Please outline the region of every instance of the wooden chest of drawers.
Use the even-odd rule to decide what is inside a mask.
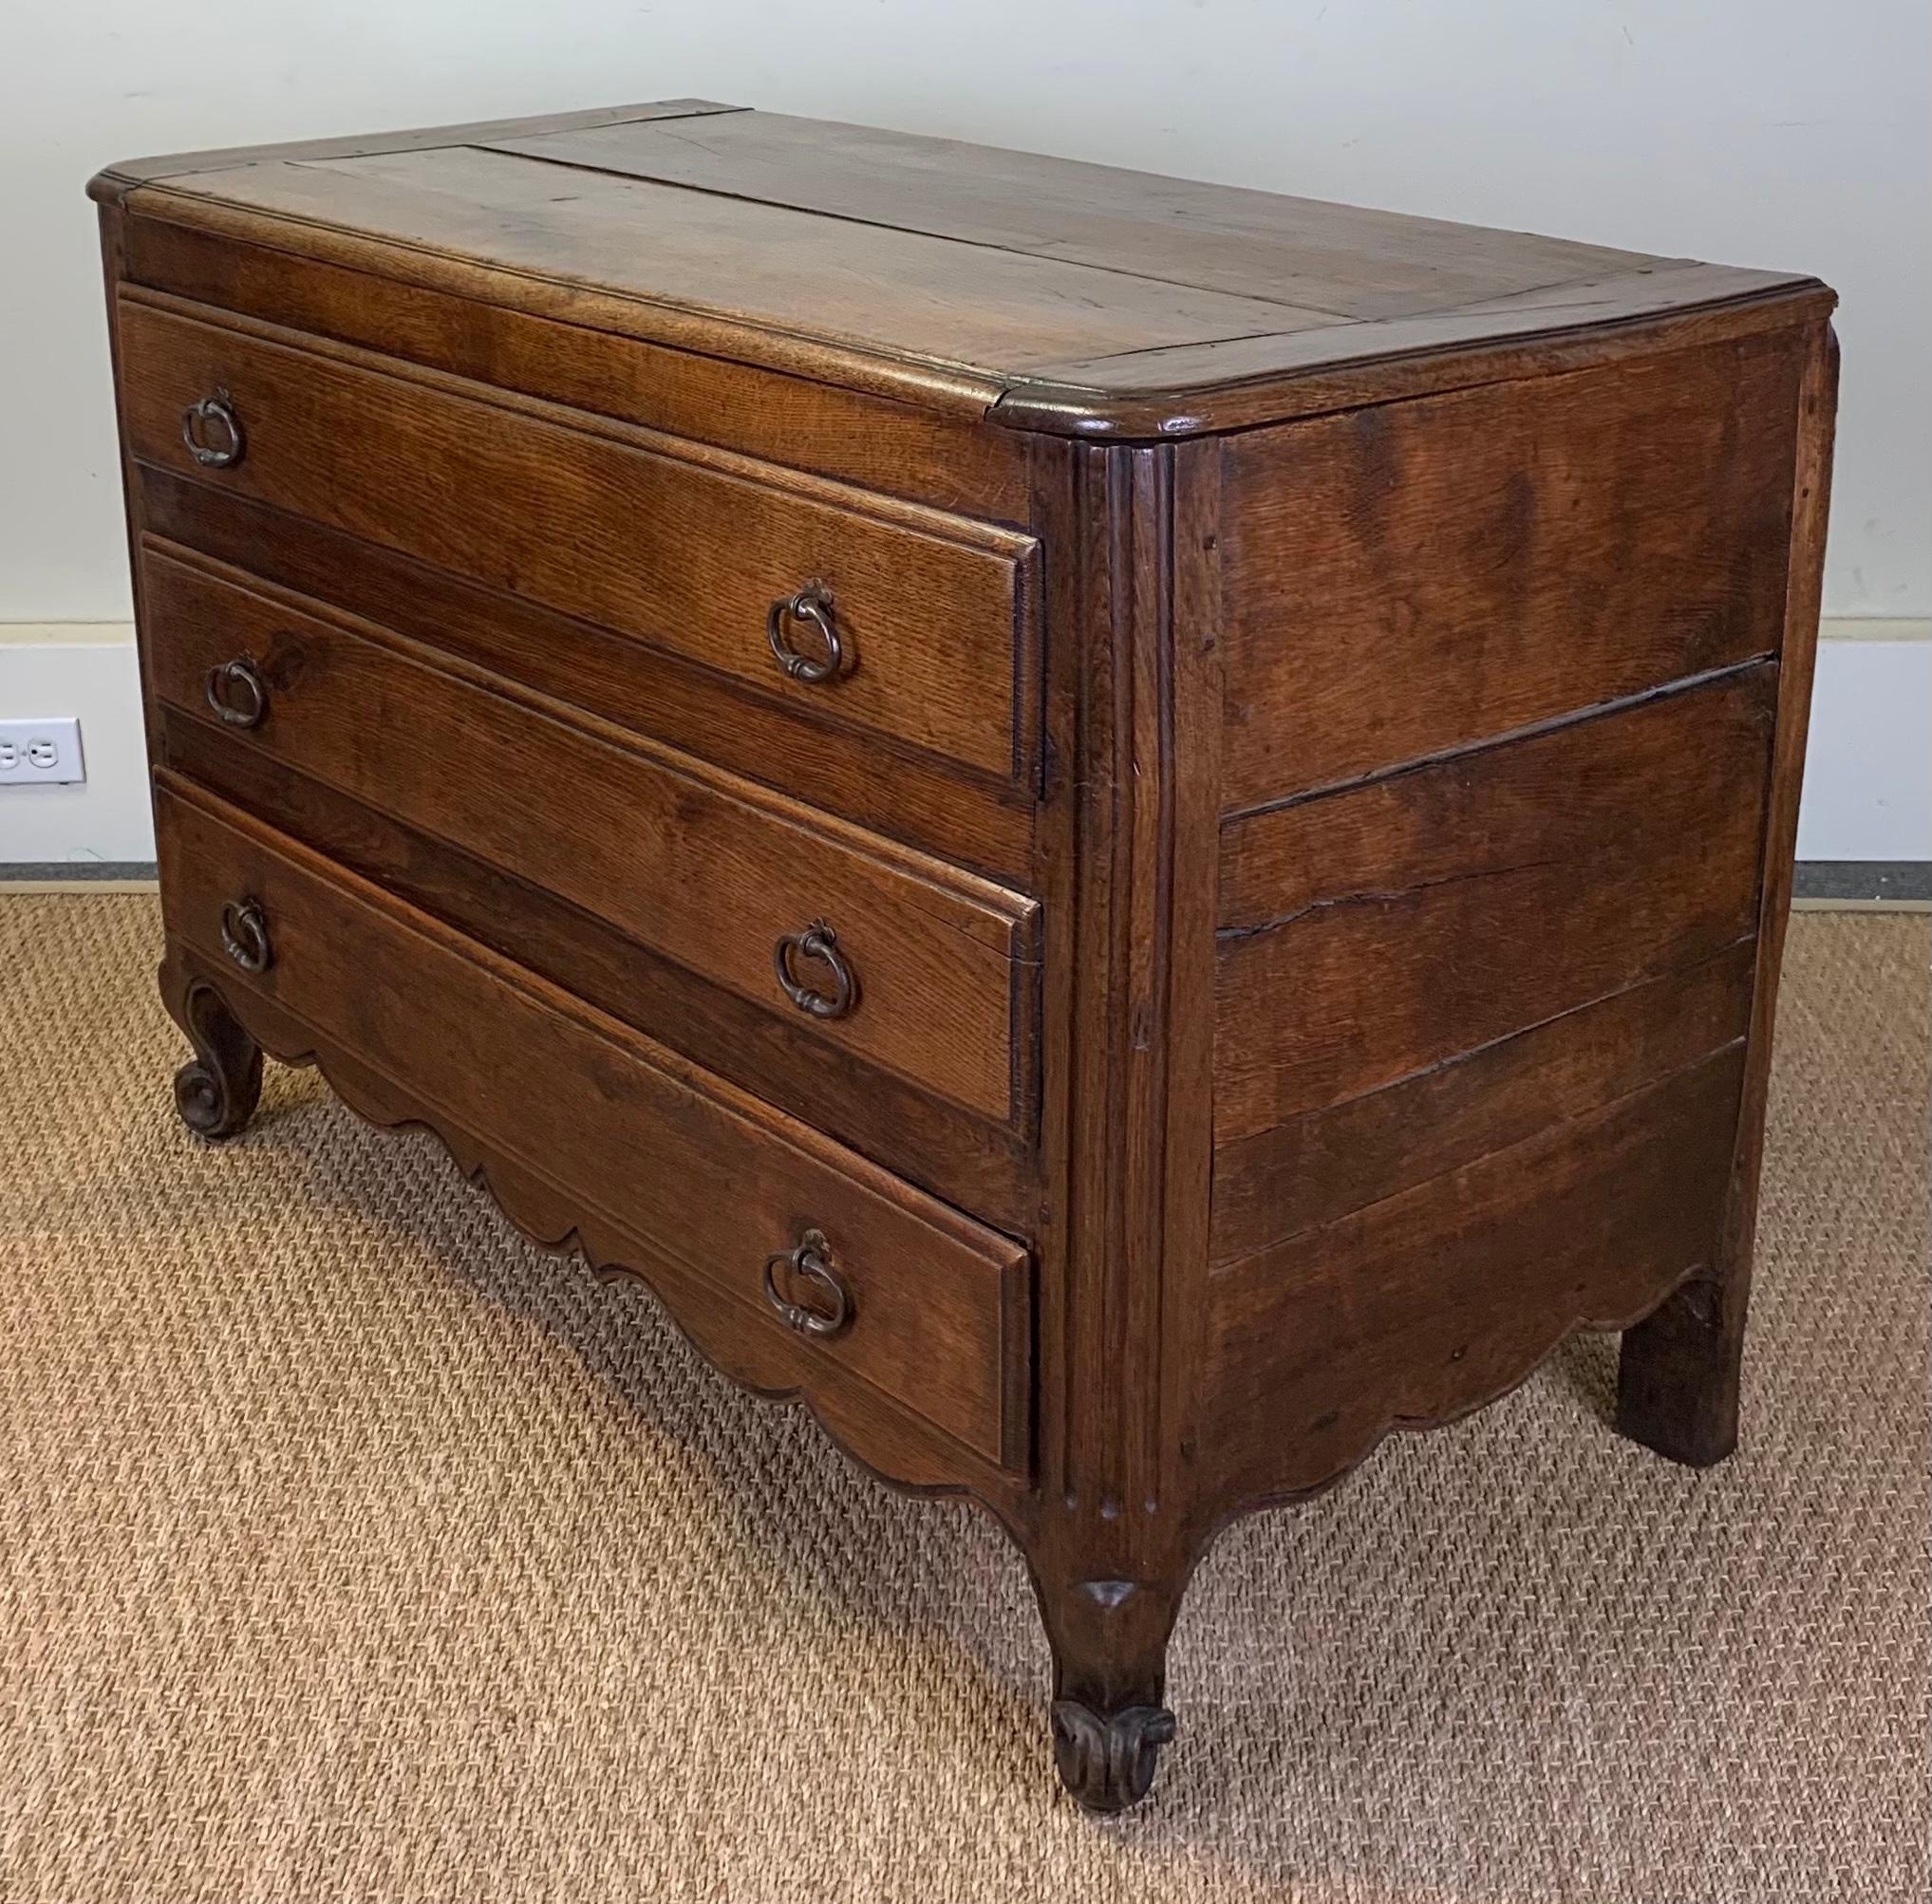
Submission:
[[[1829,292],[1809,279],[1643,256],[678,101],[570,117],[140,162],[99,177],[168,935],[163,995],[195,1049],[177,1093],[193,1130],[227,1137],[253,1111],[263,1055],[318,1063],[349,1104],[381,1123],[425,1122],[529,1234],[648,1281],[715,1363],[764,1393],[801,1399],[847,1450],[897,1484],[975,1498],[1023,1551],[1052,1643],[1056,1758],[1080,1801],[1114,1810],[1139,1798],[1171,1734],[1163,1654],[1189,1571],[1232,1515],[1326,1486],[1390,1432],[1450,1420],[1509,1390],[1576,1327],[1624,1329],[1619,1425],[1670,1456],[1708,1464],[1733,1445],[1770,1037],[1808,700],[1834,394]]]

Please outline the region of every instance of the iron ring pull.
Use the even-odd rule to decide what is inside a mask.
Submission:
[[[217,389],[213,395],[198,400],[183,412],[181,429],[183,442],[196,462],[207,468],[230,468],[241,460],[246,447],[245,433],[227,390]]]
[[[807,1015],[828,1020],[842,1017],[853,1008],[858,991],[852,966],[838,949],[834,929],[823,921],[816,921],[802,933],[782,935],[774,948],[774,965],[778,984],[793,1004]],[[831,990],[820,990],[801,980],[795,967],[801,959],[822,963],[831,973]]]
[[[851,1289],[831,1260],[830,1246],[822,1232],[807,1228],[793,1250],[774,1252],[765,1261],[762,1279],[765,1297],[784,1325],[802,1335],[823,1338],[837,1335],[850,1323],[854,1310]],[[778,1289],[777,1275],[781,1266],[824,1292],[828,1306],[823,1309],[789,1300]]]
[[[258,901],[246,898],[225,904],[220,916],[220,931],[224,949],[238,967],[252,974],[260,974],[270,966],[272,956],[265,912]]]
[[[205,693],[208,704],[223,722],[249,730],[260,724],[268,711],[268,688],[253,662],[243,657],[211,667],[206,678]]]
[[[843,644],[834,618],[832,596],[822,584],[813,583],[794,595],[773,602],[768,615],[767,637],[773,655],[787,677],[807,684],[823,682],[838,675],[844,663]],[[815,630],[823,654],[816,656],[794,649],[788,637],[787,625],[791,620],[808,624]]]

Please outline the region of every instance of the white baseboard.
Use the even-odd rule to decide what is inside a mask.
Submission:
[[[1827,618],[1823,624],[1798,847],[1800,858],[1822,860],[1932,860],[1932,620]],[[154,858],[131,623],[0,625],[0,714],[78,714],[89,778],[76,787],[9,788],[0,793],[0,864],[149,862]]]
[[[1932,618],[1883,617],[1821,617],[1819,632],[1821,642],[1932,643]]]

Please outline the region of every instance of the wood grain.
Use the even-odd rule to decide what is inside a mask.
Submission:
[[[678,1061],[674,1056],[364,885],[178,781],[164,781],[158,806],[164,904],[170,934],[214,961],[222,959],[221,907],[245,893],[263,905],[275,952],[258,979],[230,969],[233,989],[262,991],[316,1033],[407,1088],[503,1155],[551,1175],[572,1199],[704,1274],[742,1301],[744,1329],[782,1328],[764,1308],[759,1280],[767,1252],[790,1248],[804,1226],[823,1230],[853,1290],[854,1320],[847,1333],[821,1345],[826,1364],[871,1386],[995,1462],[1023,1462],[1024,1418],[1011,1408],[1015,1318],[1025,1314],[1026,1252]]]
[[[191,151],[122,161],[103,170],[89,185],[90,196],[104,203],[118,203],[126,191],[138,184],[210,170],[231,171],[239,166],[427,149],[545,131],[566,131],[652,118],[681,118],[737,111],[742,108],[694,99],[636,103],[534,118],[482,121],[265,145]]]
[[[1041,1233],[1041,1496],[1025,1545],[1055,1658],[1056,1750],[1062,1776],[1083,1804],[1117,1810],[1146,1791],[1157,1745],[1172,1724],[1162,1704],[1166,1643],[1191,1563],[1189,1425],[1198,1405],[1196,1338],[1206,1270],[1212,1085],[1210,1026],[1219,681],[1216,674],[1215,458],[1190,449],[1098,450],[1039,449],[1040,528],[1051,551],[1052,623],[1064,638],[1050,652],[1051,752],[1063,765],[1044,824],[1048,1090],[1041,1139],[1049,1199]]]
[[[1676,1073],[1746,1035],[1755,942],[1748,938],[1687,971],[1647,980],[1441,1063],[1401,1082],[1295,1118],[1216,1149],[1213,1184],[1213,1258],[1225,1264],[1565,1123]]]
[[[591,732],[509,684],[432,665],[383,630],[259,594],[154,550],[145,556],[152,691],[174,709],[210,719],[205,685],[212,669],[246,660],[268,686],[268,714],[258,727],[228,732],[234,749],[264,748],[277,758],[565,900],[757,1005],[997,1123],[1017,1122],[1030,1108],[1036,910],[1032,903],[701,770],[666,751]],[[857,976],[857,1001],[846,1017],[806,1019],[780,991],[773,962],[778,941],[825,920]],[[801,978],[828,982],[816,960],[800,963]]]
[[[219,487],[326,523],[506,592],[518,593],[698,661],[764,695],[797,702],[824,720],[872,726],[1004,779],[1026,772],[1023,692],[1030,540],[1015,532],[896,504],[604,422],[432,377],[366,354],[293,347],[296,340],[209,322],[127,297],[122,326],[130,444],[141,461],[185,476],[198,473],[182,440],[182,412],[214,390],[227,389],[249,435],[245,456],[234,468],[204,473]],[[770,606],[816,581],[829,589],[851,656],[839,678],[813,685],[787,679],[773,660],[764,632]]]
[[[1676,1284],[1713,1260],[1720,1244],[1725,1186],[1743,1076],[1743,1048],[1734,1044],[1685,1073],[1247,1259],[1216,1279],[1210,1330],[1211,1421],[1208,1462],[1224,1495],[1279,1497],[1308,1491],[1335,1479],[1392,1428],[1447,1422],[1513,1387],[1573,1328],[1618,1326],[1652,1309]]]
[[[694,127],[658,121],[546,130],[474,140],[497,151],[950,239],[976,247],[1074,262],[1130,276],[1299,306],[1343,317],[1381,317],[1438,308],[1671,262],[1587,245],[860,126],[753,110]]]
[[[103,173],[96,187],[141,215],[492,304],[1016,428],[1068,436],[1160,440],[1386,399],[1362,368],[1491,355],[1488,365],[1427,370],[1414,389],[1505,374],[1491,354],[1502,345],[1516,376],[1538,374],[1542,345],[1636,327],[1758,325],[1762,308],[1800,300],[1813,318],[1829,306],[1813,279],[1744,271],[872,130],[684,102],[597,115],[240,153],[230,167],[138,165]]]
[[[1091,382],[1052,381],[1037,373],[1006,383],[986,416],[999,426],[1100,441],[1165,440],[1224,435],[1419,397],[1630,364],[1641,358],[1781,332],[1789,335],[1829,315],[1835,296],[1815,281],[1690,266],[1628,280],[1617,295],[1585,296],[1569,305],[1532,297],[1510,301],[1494,312],[1454,313],[1298,332],[1282,339],[1243,340],[1082,366]]]
[[[940,237],[475,148],[440,148],[412,153],[253,165],[241,174],[205,172],[169,187],[172,217],[193,219],[183,198],[223,196],[281,218],[347,228],[373,238],[460,258],[481,259],[522,275],[593,285],[641,305],[669,305],[924,364],[1004,369],[1199,340],[1331,324],[1332,315],[1277,297],[1240,295],[1109,271],[1079,263],[950,242]]]
[[[809,1029],[797,1016],[782,1017],[638,943],[635,939],[542,888],[291,768],[263,748],[236,748],[227,731],[207,720],[162,709],[159,759],[227,801],[553,982],[948,1203],[1013,1234],[1025,1234],[1037,1223],[1042,1186],[1032,1111],[1016,1125],[996,1125],[888,1072]]]
[[[1701,961],[1753,931],[1756,920],[1758,857],[1778,671],[1762,663],[1623,712],[1254,816],[1223,829],[1217,1032],[1216,1141],[1233,1142],[1298,1114],[1348,1099],[1643,980]]]
[[[194,1046],[177,1106],[204,1136],[237,1132],[254,1104],[262,1053],[318,1063],[350,1105],[382,1124],[426,1123],[537,1241],[647,1276],[707,1354],[755,1389],[797,1398],[877,1471],[991,1507],[1023,1554],[1053,1654],[1055,1761],[1079,1803],[1113,1812],[1140,1799],[1170,1739],[1165,1652],[1191,1566],[1235,1514],[1334,1481],[1390,1430],[1447,1421],[1518,1383],[1574,1327],[1626,1329],[1620,1425],[1678,1459],[1717,1459],[1733,1438],[1776,968],[1802,758],[1833,392],[1828,290],[1807,276],[1662,259],[771,115],[670,105],[213,156],[103,176],[103,220],[170,935],[162,994]],[[858,1012],[818,1024],[776,1002],[767,943],[824,911],[861,967]],[[816,1220],[855,1281],[857,1320],[825,1342],[765,1299],[760,1271]],[[827,583],[853,664],[822,688],[781,674],[763,639],[771,601]],[[219,384],[242,410],[246,454],[227,470],[189,460],[180,412]],[[241,652],[263,672],[271,710],[257,728],[221,722],[200,698],[208,668]],[[253,978],[222,949],[222,904],[262,903],[274,958]]]
[[[1226,799],[1237,811],[1492,737],[1776,650],[1782,620],[1798,361],[1785,339],[1773,336],[1642,361],[1626,366],[1379,407],[1229,439],[1227,448],[1233,584],[1229,596]]]

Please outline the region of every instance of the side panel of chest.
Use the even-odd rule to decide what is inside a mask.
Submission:
[[[1744,1085],[1779,697],[1805,331],[1794,330],[1591,371],[1383,406],[1229,440],[1224,467],[1227,657],[1215,967],[1215,1126],[1204,1446],[1218,1484],[1241,1493],[1293,1491],[1328,1480],[1393,1423],[1449,1419],[1510,1386],[1571,1326],[1634,1320],[1718,1251]]]

